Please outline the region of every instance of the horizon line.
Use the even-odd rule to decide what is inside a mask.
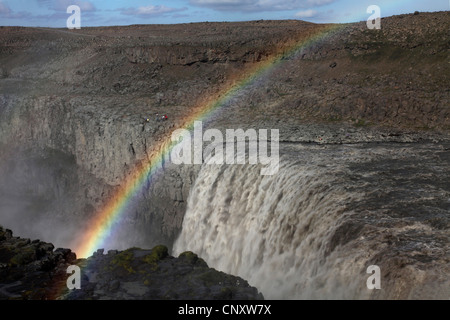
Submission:
[[[238,23],[263,22],[280,22],[284,21],[303,22],[316,25],[339,25],[352,24],[364,22],[368,20],[362,20],[346,22],[313,22],[305,20],[299,19],[290,18],[288,19],[265,19],[243,20],[226,20],[218,21],[220,20],[210,21],[197,21],[173,23],[153,23],[113,25],[100,25],[96,26],[92,25],[82,26],[81,29],[88,28],[97,28],[120,27],[147,26],[158,26],[181,25],[197,24],[216,23],[220,24],[227,23]],[[416,12],[428,14],[450,12],[450,10],[430,11],[421,11],[415,10],[410,12],[386,16],[382,16],[381,19],[383,19],[407,15],[412,15]],[[12,25],[0,25],[0,27],[10,27],[33,28],[60,29],[66,29],[72,31],[81,30],[79,29],[69,29],[66,27],[35,26]]]

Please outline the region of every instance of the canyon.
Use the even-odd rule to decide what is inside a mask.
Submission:
[[[138,192],[106,245],[98,250],[127,250],[132,247],[151,248],[163,244],[173,256],[192,251],[213,268],[245,279],[268,299],[312,299],[325,298],[370,299],[449,298],[450,143],[449,70],[449,11],[382,18],[382,30],[368,30],[365,22],[339,25],[319,24],[290,20],[83,28],[79,30],[40,28],[0,27],[0,224],[21,237],[39,239],[76,251],[84,232],[125,181],[139,174],[137,169],[152,163],[159,169]],[[260,175],[260,165],[236,165],[178,164],[154,160],[165,150],[173,132],[186,126],[198,110],[209,110],[203,122],[204,129],[217,129],[225,134],[227,129],[279,130],[280,171],[272,176]],[[376,264],[382,269],[382,289],[370,291],[365,286],[367,266]],[[167,114],[168,121],[156,121],[156,114]]]

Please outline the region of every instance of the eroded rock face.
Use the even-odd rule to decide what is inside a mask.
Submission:
[[[126,178],[133,175],[138,167],[150,163],[165,147],[162,143],[175,129],[180,127],[196,108],[214,101],[246,73],[250,74],[276,56],[283,57],[274,69],[269,68],[257,81],[250,82],[233,96],[221,112],[213,117],[210,126],[221,128],[278,128],[283,142],[352,143],[364,141],[414,141],[435,138],[426,132],[418,135],[405,134],[417,129],[437,129],[445,133],[449,125],[448,91],[441,86],[449,81],[445,36],[448,29],[448,11],[439,13],[399,16],[384,19],[381,32],[365,29],[364,23],[350,24],[328,33],[334,26],[313,24],[297,21],[258,21],[242,23],[210,23],[168,26],[142,26],[93,28],[71,31],[13,27],[3,28],[0,37],[0,114],[1,172],[6,177],[13,162],[20,177],[16,184],[2,183],[9,200],[15,197],[29,203],[24,194],[39,198],[45,194],[46,210],[27,208],[32,216],[41,216],[43,210],[50,216],[78,217],[73,222],[90,220]],[[186,200],[199,168],[195,166],[166,166],[156,180],[141,192],[141,199],[133,213],[127,217],[130,229],[151,230],[139,233],[150,246],[162,243],[170,247],[180,229]],[[54,166],[46,160],[54,153],[68,161]],[[327,33],[314,43],[302,46],[304,39]],[[169,121],[156,121],[156,114],[168,114]],[[40,183],[28,183],[28,175],[36,177]],[[60,181],[44,178],[44,172],[50,177],[61,177]],[[384,130],[373,129],[373,125],[386,125]],[[17,162],[15,158],[32,159]],[[19,224],[13,228],[21,232]]]
[[[74,157],[55,149],[43,148],[10,149],[9,158],[2,162],[1,174],[2,178],[0,209],[2,213],[2,224],[17,228],[18,234],[39,238],[49,238],[59,246],[72,246],[83,231],[87,229],[91,220],[102,206],[116,193],[117,185],[108,183],[77,163]],[[195,180],[196,167],[167,165],[160,168],[157,173],[147,185],[143,185],[140,193],[136,195],[133,210],[123,218],[123,228],[117,230],[117,235],[108,248],[126,249],[129,245],[152,246],[162,243],[170,247],[181,225],[190,184]]]
[[[168,26],[139,26],[83,29],[78,31],[9,27],[0,32],[0,162],[0,202],[1,222],[29,237],[41,238],[43,230],[49,230],[47,240],[66,248],[87,228],[89,222],[111,198],[126,178],[135,176],[138,168],[152,164],[166,146],[165,142],[174,130],[183,126],[193,113],[224,96],[234,86],[239,88],[209,120],[208,126],[224,130],[228,128],[279,128],[281,143],[335,144],[436,142],[448,140],[449,119],[448,62],[448,12],[386,17],[381,31],[366,30],[364,22],[342,26],[311,44],[304,45],[305,39],[323,34],[335,26],[311,24],[297,21],[260,21],[240,23],[214,23]],[[148,248],[162,243],[170,249],[181,228],[187,199],[201,167],[193,165],[178,166],[159,162],[160,172],[141,189],[110,248],[124,250],[132,245]],[[363,226],[355,221],[348,225],[343,225],[329,249],[346,244],[348,234],[357,234]],[[255,73],[259,74],[257,79],[240,86],[240,82]],[[168,114],[168,121],[156,121],[156,114]],[[384,181],[377,180],[374,188],[384,189]],[[273,68],[264,68],[278,56]]]
[[[177,259],[169,255],[167,247],[159,245],[150,250],[134,248],[123,251],[111,250],[104,254],[104,250],[100,250],[87,259],[77,260],[75,254],[69,249],[55,249],[51,243],[14,237],[11,230],[0,227],[0,300],[15,299],[38,300],[58,299],[97,300],[107,300],[192,299],[222,299],[250,300],[263,299],[262,295],[241,278],[229,275],[211,268],[193,252],[183,252]],[[72,273],[67,274],[68,266],[79,266],[81,271],[81,289],[71,290],[67,289],[67,280]]]

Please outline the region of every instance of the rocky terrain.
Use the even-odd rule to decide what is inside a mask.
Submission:
[[[250,287],[246,281],[238,277],[228,275],[208,267],[204,261],[192,252],[184,252],[177,258],[169,256],[167,246],[158,246],[150,250],[133,248],[123,251],[111,250],[106,255],[102,249],[87,259],[76,259],[76,255],[69,249],[54,249],[53,244],[40,241],[14,237],[11,230],[0,227],[0,300],[12,299],[37,300],[61,299],[76,300],[165,300],[169,299],[194,300],[206,299],[237,300],[254,300],[263,298],[256,288]],[[67,270],[72,264],[81,267],[81,289],[69,290],[66,283],[70,275]]]
[[[62,29],[3,27],[0,33],[0,93],[2,161],[5,200],[0,205],[19,214],[29,210],[46,225],[57,219],[78,216],[77,221],[87,221],[136,165],[147,162],[158,150],[158,143],[181,125],[196,106],[215,99],[239,80],[275,56],[283,57],[282,62],[239,91],[215,118],[211,126],[219,128],[280,128],[280,139],[287,142],[350,143],[369,141],[414,141],[446,138],[449,124],[448,61],[448,12],[398,16],[384,19],[381,31],[365,30],[365,23],[343,25],[336,30],[330,25],[318,25],[297,21],[260,21],[237,23],[202,23],[198,24],[91,28],[70,31]],[[143,243],[171,245],[180,229],[188,193],[198,171],[197,167],[177,168],[166,173],[145,192],[141,206],[129,220],[133,227],[151,230],[152,239],[146,238]],[[330,29],[334,29],[320,40],[293,51],[303,41]],[[144,121],[156,113],[168,114],[169,122]],[[39,237],[39,233],[19,225],[13,225],[14,230]],[[11,208],[10,201],[26,208]],[[44,211],[51,217],[50,221],[41,216]],[[71,244],[66,236],[61,246]],[[55,159],[55,165],[48,162],[49,158]]]
[[[373,185],[361,207],[354,203],[349,206],[352,210],[384,212],[407,219],[431,220],[422,251],[436,241],[438,252],[448,252],[448,243],[442,240],[448,230],[448,183],[433,170],[447,165],[450,123],[449,90],[449,16],[449,11],[395,16],[382,19],[382,30],[367,30],[365,22],[342,25],[320,25],[298,21],[264,21],[92,28],[77,30],[11,27],[0,27],[0,223],[23,237],[44,239],[60,247],[74,247],[85,229],[125,178],[133,174],[135,168],[147,163],[161,150],[161,143],[199,107],[217,100],[237,88],[204,125],[223,130],[227,128],[278,128],[282,145],[294,144],[300,147],[357,146],[367,149],[369,159],[363,164],[353,164],[355,181],[365,181],[362,186]],[[189,196],[202,166],[164,164],[161,173],[141,193],[134,209],[130,212],[109,249],[125,250],[130,247],[152,248],[158,245],[167,246],[169,253],[181,230]],[[379,193],[393,184],[401,190],[402,175],[417,171],[411,154],[405,161],[406,169],[397,161],[395,148],[389,147],[378,153],[371,148],[380,144],[392,146],[429,146],[435,163],[424,158],[427,176],[411,183],[411,187],[442,195],[441,200],[430,204],[419,191],[408,195],[403,208],[391,193]],[[326,256],[338,246],[352,246],[356,233],[373,229],[354,217],[340,222],[341,226],[327,245]],[[123,288],[113,294],[100,281],[78,298],[115,297],[132,298]],[[99,269],[114,259],[114,253],[89,258]],[[389,180],[377,179],[364,173],[371,161]],[[124,257],[134,256],[141,271],[140,259],[151,251],[122,251]],[[422,208],[408,217],[410,199],[419,199]],[[383,167],[383,162],[391,153],[397,168]],[[169,262],[184,259],[166,257],[158,270],[166,270]],[[169,120],[164,122],[155,121],[155,113],[168,114]],[[437,269],[448,260],[448,254],[438,255]],[[169,297],[186,297],[182,291]],[[432,239],[434,229],[438,235],[439,241]],[[143,296],[151,298],[153,293],[146,291]],[[390,255],[378,251],[378,258]],[[397,243],[386,236],[385,242]]]

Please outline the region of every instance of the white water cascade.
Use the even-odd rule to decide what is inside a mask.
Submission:
[[[279,172],[273,176],[260,176],[260,167],[255,165],[204,165],[201,170],[189,197],[181,233],[174,245],[173,253],[176,255],[187,250],[195,252],[207,262],[209,266],[228,273],[240,276],[248,281],[250,285],[255,286],[269,299],[343,298],[354,297],[359,288],[366,283],[351,283],[361,268],[361,258],[352,257],[345,259],[337,257],[335,252],[329,255],[325,254],[329,240],[341,217],[347,214],[345,204],[358,196],[345,191],[339,173],[342,168],[333,164],[331,159],[315,163],[316,157],[310,154],[305,157],[282,157]]]

